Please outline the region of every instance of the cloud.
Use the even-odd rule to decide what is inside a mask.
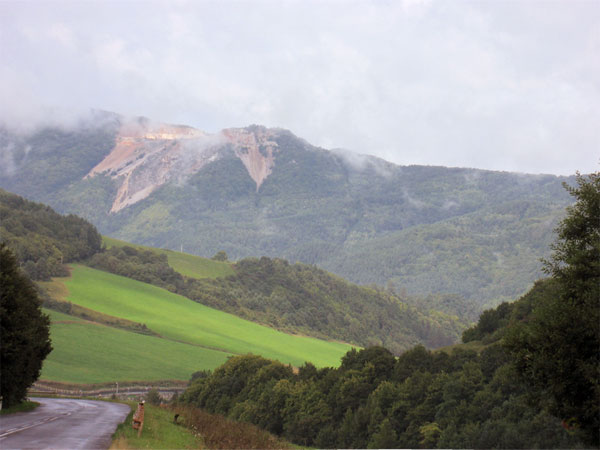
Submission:
[[[76,46],[76,42],[73,33],[70,28],[61,23],[54,23],[48,31],[48,36],[55,40],[63,46],[71,50],[74,50]]]
[[[336,155],[341,158],[344,163],[353,170],[358,171],[372,170],[379,175],[387,178],[390,177],[396,173],[401,169],[388,162],[370,155],[359,154],[349,150],[336,148],[330,150]]]
[[[453,2],[405,0],[401,2],[269,2],[178,2],[124,3],[35,3],[36,15],[30,14],[31,3],[0,2],[0,33],[3,66],[0,70],[0,92],[7,100],[0,113],[5,122],[34,121],[44,106],[76,110],[97,108],[174,123],[184,123],[209,131],[254,123],[287,128],[317,146],[349,148],[357,152],[373,154],[400,164],[431,164],[529,172],[569,173],[597,169],[600,113],[600,59],[600,5],[595,2]]]
[[[10,143],[4,144],[5,143],[0,144],[0,171],[3,175],[12,176],[16,171],[16,164],[14,159],[15,147],[11,141]]]
[[[461,205],[457,202],[453,200],[445,200],[443,206],[442,204],[442,209],[447,210],[460,206]]]
[[[406,189],[403,189],[403,197],[406,202],[412,206],[418,209],[421,209],[427,206],[426,203],[419,200],[411,196],[410,195]]]

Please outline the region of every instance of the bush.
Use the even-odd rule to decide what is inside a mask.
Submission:
[[[146,402],[147,402],[152,405],[158,406],[162,403],[162,399],[158,391],[158,390],[153,388],[146,393],[145,398]]]

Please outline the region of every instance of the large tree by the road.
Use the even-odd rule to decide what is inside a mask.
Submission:
[[[41,312],[39,297],[33,284],[19,268],[16,258],[4,243],[0,243],[0,392],[3,408],[12,406],[24,400],[27,390],[39,377],[43,361],[52,349],[49,337],[49,317]]]
[[[507,338],[507,346],[515,357],[517,367],[525,379],[548,405],[551,412],[562,419],[568,429],[581,429],[588,443],[597,446],[599,442],[600,426],[600,172],[586,176],[577,175],[577,187],[564,186],[576,199],[576,203],[567,209],[567,214],[557,228],[557,240],[552,246],[553,254],[545,264],[545,269],[555,282],[556,290],[536,305],[529,323],[514,327]]]

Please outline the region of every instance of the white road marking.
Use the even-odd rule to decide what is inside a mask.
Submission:
[[[73,412],[66,412],[68,413],[63,413],[57,416],[49,417],[30,424],[24,426],[19,428],[15,428],[8,430],[2,434],[0,434],[0,439],[4,438],[12,434],[23,431],[27,429],[47,423],[65,417],[70,416]]]

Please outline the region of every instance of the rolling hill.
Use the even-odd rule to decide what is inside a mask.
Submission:
[[[110,381],[150,381],[170,379],[187,380],[194,371],[215,369],[231,355],[251,353],[267,355],[284,363],[298,366],[309,360],[319,367],[338,365],[342,355],[351,347],[345,344],[286,334],[201,305],[157,287],[83,266],[74,264],[71,277],[56,278],[49,284],[56,300],[83,307],[92,312],[144,324],[147,328],[144,334],[130,330],[115,328],[104,323],[48,310],[52,321],[51,334],[54,350],[45,361],[41,379],[74,383],[94,383]]]
[[[79,256],[73,258],[94,274],[89,276],[79,297],[71,302],[69,287],[60,282],[39,282],[45,305],[49,308],[123,330],[155,336],[157,331],[146,326],[146,318],[124,316],[125,304],[113,305],[109,311],[81,302],[86,295],[107,289],[107,298],[118,298],[119,294],[108,286],[114,275],[122,276],[123,283],[138,281],[140,290],[156,289],[196,303],[288,333],[350,343],[357,346],[384,344],[397,353],[419,343],[433,348],[454,343],[470,321],[468,311],[459,319],[453,296],[422,299],[412,297],[400,298],[391,291],[354,285],[313,266],[264,257],[243,259],[235,263],[196,256],[173,251],[136,245],[104,237],[102,249],[100,236],[91,224],[74,216],[60,216],[47,206],[30,202],[2,190],[0,197],[0,211],[9,218],[2,228],[2,236],[20,257],[22,267],[47,265],[51,259],[61,273],[70,273],[61,263],[66,255],[62,252],[79,243],[77,236],[93,236],[94,247],[84,247],[86,258]],[[56,249],[56,254],[35,253],[37,259],[29,260],[29,245],[36,242]],[[443,304],[442,312],[435,309],[436,300]],[[128,288],[129,296],[133,296],[135,288]],[[167,310],[160,318],[172,316]],[[187,318],[187,311],[178,311]],[[179,268],[185,275],[173,269]]]
[[[111,381],[125,381],[187,380],[194,371],[215,369],[233,355],[251,353],[264,355],[287,364],[298,366],[308,360],[319,367],[338,365],[341,357],[351,346],[347,344],[287,334],[199,304],[154,286],[77,264],[72,266],[70,277],[54,279],[41,285],[54,300],[49,305],[63,310],[67,304],[72,315],[46,309],[51,318],[51,334],[54,350],[45,361],[41,377],[42,381],[56,381],[70,383],[97,383]],[[142,327],[130,326],[143,323]]]
[[[164,339],[237,354],[251,353],[268,355],[272,358],[287,364],[299,365],[308,360],[319,366],[336,365],[344,352],[350,349],[349,345],[282,333],[268,327],[262,326],[205,306],[157,287],[127,278],[79,265],[73,265],[72,276],[64,281],[69,293],[65,300],[101,313],[145,324],[148,328]]]
[[[207,259],[174,251],[129,244],[112,238],[101,238],[93,226],[77,216],[61,216],[45,205],[31,202],[5,191],[0,191],[1,237],[17,255],[22,267],[46,267],[52,262],[52,269],[69,276],[36,281],[45,307],[51,309],[54,352],[47,360],[43,375],[46,380],[77,383],[169,378],[187,378],[191,367],[204,370],[217,367],[230,355],[252,353],[297,366],[309,361],[319,367],[339,365],[340,357],[351,347],[383,342],[398,353],[420,342],[435,347],[454,342],[467,324],[454,316],[435,311],[421,311],[403,302],[391,292],[357,286],[315,267],[269,258],[248,258],[234,263]],[[164,355],[164,366],[155,367]]]

